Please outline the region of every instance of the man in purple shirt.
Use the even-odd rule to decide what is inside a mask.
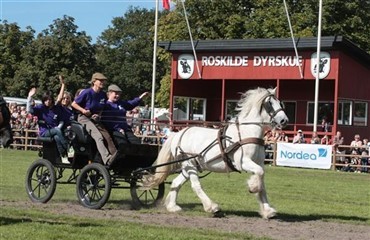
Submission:
[[[138,97],[131,100],[120,100],[120,95],[122,91],[117,85],[113,84],[108,87],[108,99],[102,114],[102,122],[107,129],[113,134],[115,140],[117,141],[118,145],[128,143],[140,144],[140,139],[133,134],[131,127],[127,124],[126,117],[126,111],[133,109],[141,103],[142,98],[148,95],[148,92],[145,92]]]
[[[91,84],[91,88],[85,89],[77,96],[71,106],[79,112],[77,120],[86,127],[86,129],[90,134],[95,141],[98,150],[101,156],[102,160],[106,165],[110,165],[113,161],[117,154],[117,150],[110,136],[108,131],[102,127],[99,123],[100,119],[100,115],[105,105],[107,98],[106,93],[102,89],[104,88],[104,84],[107,79],[102,73],[94,73],[90,82]],[[104,143],[104,138],[106,141],[108,146],[106,147]]]
[[[27,111],[35,116],[39,119],[39,135],[42,137],[52,137],[55,141],[57,145],[58,151],[61,157],[66,156],[66,151],[68,147],[68,143],[64,137],[61,129],[63,125],[62,116],[62,112],[63,110],[61,106],[54,104],[54,100],[51,92],[47,92],[43,95],[42,100],[42,104],[31,107],[32,100],[32,96],[36,93],[36,88],[32,88],[29,92],[27,100]]]

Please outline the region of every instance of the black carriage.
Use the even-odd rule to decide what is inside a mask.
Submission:
[[[122,144],[117,147],[119,152],[115,160],[111,166],[107,167],[102,162],[94,141],[83,126],[77,122],[72,122],[71,126],[65,133],[71,147],[67,162],[63,162],[58,153],[55,142],[49,138],[37,138],[42,142],[43,146],[39,153],[40,158],[32,163],[27,172],[26,179],[26,190],[29,197],[33,202],[44,203],[48,202],[53,196],[56,189],[57,183],[76,184],[76,189],[77,197],[80,203],[85,207],[93,209],[101,209],[109,199],[112,188],[130,189],[130,193],[132,198],[132,205],[134,209],[155,206],[162,200],[164,193],[164,182],[155,189],[145,190],[140,190],[140,180],[145,171],[136,171],[142,168],[149,169],[157,157],[158,151],[158,146],[154,145],[140,144]],[[67,180],[62,180],[64,174],[66,169],[71,169]]]

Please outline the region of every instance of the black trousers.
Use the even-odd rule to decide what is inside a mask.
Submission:
[[[115,141],[118,146],[119,146],[122,144],[141,144],[141,140],[130,131],[128,131],[123,134],[120,132],[114,131],[113,134],[114,141]]]

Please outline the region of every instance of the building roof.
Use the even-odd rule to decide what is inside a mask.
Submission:
[[[263,51],[280,51],[293,50],[294,48],[291,38],[276,38],[274,39],[243,39],[221,40],[200,40],[194,41],[194,46],[197,52],[241,52],[246,51],[250,52]],[[370,55],[365,51],[343,36],[327,36],[321,38],[321,50],[341,50],[363,62],[366,66],[370,66]],[[192,52],[191,41],[161,41],[158,45],[162,48],[172,53],[181,52]],[[317,37],[302,37],[300,38],[295,38],[296,44],[298,50],[317,50]]]

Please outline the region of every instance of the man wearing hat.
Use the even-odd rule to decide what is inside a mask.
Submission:
[[[86,126],[86,130],[90,133],[92,137],[95,141],[98,150],[104,163],[109,166],[116,156],[117,152],[113,141],[110,136],[108,132],[99,122],[101,113],[106,103],[107,97],[106,93],[103,91],[104,85],[107,79],[102,73],[93,73],[90,83],[92,88],[85,89],[78,95],[72,104],[72,107],[79,111],[77,121]],[[104,143],[104,138],[106,141],[108,146],[106,147]]]
[[[123,144],[129,143],[140,144],[140,139],[135,136],[132,131],[131,127],[127,124],[126,117],[126,111],[133,109],[141,103],[142,98],[148,95],[148,92],[143,92],[140,96],[135,98],[131,100],[120,100],[120,95],[122,91],[117,85],[113,84],[108,87],[108,99],[102,114],[102,121],[105,126],[113,135],[114,139],[118,145]]]

